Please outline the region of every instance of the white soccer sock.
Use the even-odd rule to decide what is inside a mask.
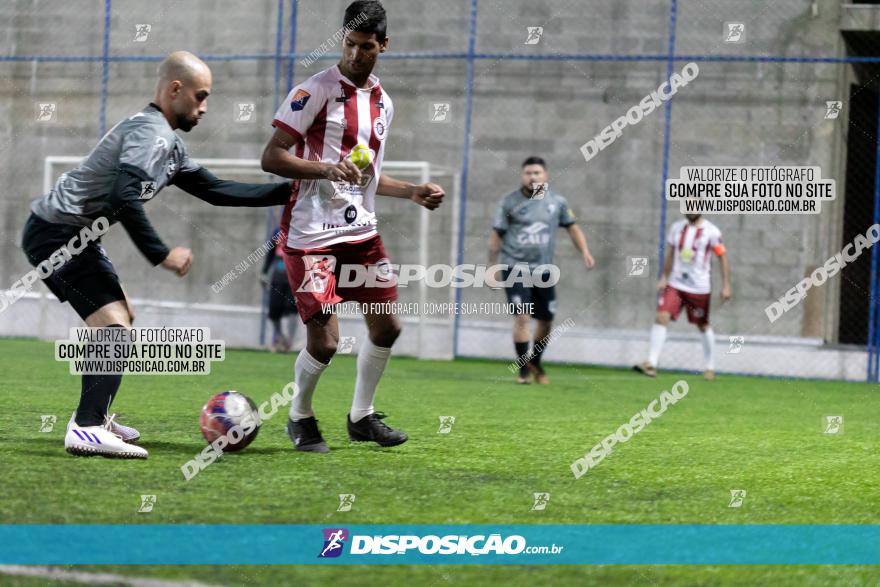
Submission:
[[[350,416],[352,423],[356,422],[374,412],[373,404],[376,388],[391,354],[391,348],[380,347],[375,345],[368,338],[359,352],[357,363],[357,376]]]
[[[711,327],[707,327],[702,333],[702,342],[704,355],[704,359],[706,366],[706,370],[714,370],[714,362],[713,353],[715,340],[714,336],[714,332]]]
[[[650,334],[650,349],[648,362],[654,367],[658,366],[659,357],[666,337],[667,327],[659,324],[653,324]]]
[[[299,353],[296,361],[294,370],[296,389],[289,412],[290,419],[299,420],[313,416],[312,405],[312,397],[318,381],[323,371],[329,364],[323,364],[308,353],[307,349],[303,348]]]

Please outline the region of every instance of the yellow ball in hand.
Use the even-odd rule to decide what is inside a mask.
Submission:
[[[372,152],[366,145],[358,144],[352,150],[350,154],[350,159],[358,169],[363,170],[367,168],[372,163]]]

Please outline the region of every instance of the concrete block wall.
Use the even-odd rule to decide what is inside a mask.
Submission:
[[[575,317],[579,327],[647,329],[653,317],[653,279],[625,278],[627,256],[648,255],[655,272],[660,213],[664,112],[654,112],[587,164],[578,148],[665,80],[666,61],[476,61],[470,162],[464,233],[464,262],[485,263],[490,221],[499,197],[518,186],[518,165],[528,155],[539,154],[548,159],[551,185],[568,197],[587,234],[598,268],[587,273],[564,233],[558,236],[557,261],[563,270],[559,296],[559,318]],[[836,121],[823,121],[825,100],[837,98],[840,65],[700,62],[700,76],[674,98],[669,168],[675,178],[681,165],[738,164],[818,165],[842,185],[830,138]],[[43,159],[49,155],[83,155],[97,141],[101,68],[99,63],[1,63],[0,68],[0,219],[0,282],[6,287],[28,269],[17,245],[30,200],[41,193]],[[181,280],[145,264],[120,228],[106,239],[107,247],[128,286],[139,297],[231,304],[258,303],[260,292],[255,276],[237,280],[218,294],[210,286],[264,241],[265,215],[258,211],[214,209],[171,189],[149,204],[147,211],[169,244],[191,244],[198,257],[191,276]],[[669,3],[662,1],[479,0],[477,52],[665,54],[668,41]],[[800,279],[806,267],[834,253],[814,246],[821,222],[798,216],[717,216],[731,255],[736,301],[714,315],[718,331],[798,336],[801,318],[797,309],[770,327],[762,309]],[[110,46],[112,55],[161,55],[178,48],[210,55],[275,52],[276,2],[270,0],[193,2],[114,0]],[[816,13],[802,0],[701,2],[680,0],[675,49],[680,54],[831,56],[838,52],[836,2],[821,0]],[[465,61],[436,59],[385,59],[377,71],[396,106],[386,156],[390,160],[424,160],[459,171],[463,162]],[[194,157],[258,158],[271,130],[269,126],[276,101],[273,61],[211,61],[215,83],[206,120],[185,138]],[[0,53],[7,54],[102,55],[103,1],[56,2],[13,0],[0,4]],[[390,51],[467,51],[469,2],[465,0],[412,1],[388,0]],[[152,96],[156,62],[114,62],[109,66],[108,127],[142,107]],[[298,6],[297,52],[309,53],[331,36],[341,24],[345,0],[303,0]],[[381,228],[393,260],[414,261],[413,230],[419,211],[405,202],[379,200]],[[431,262],[447,260],[452,222],[451,209],[445,209],[432,224]],[[725,21],[745,21],[747,40],[742,45],[721,42]],[[34,102],[58,102],[58,120],[48,125],[34,121]],[[256,124],[233,122],[238,102],[256,103]],[[450,102],[451,122],[431,123],[431,103]],[[498,300],[498,291],[465,290],[463,302]],[[296,63],[296,82],[334,62],[323,59],[307,67]],[[133,42],[136,23],[152,25],[147,43]],[[539,44],[524,45],[529,26],[544,27]],[[289,5],[285,7],[283,49],[287,48]],[[668,223],[681,216],[670,206]]]

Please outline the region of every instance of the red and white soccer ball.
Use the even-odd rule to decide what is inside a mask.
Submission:
[[[228,443],[222,450],[226,452],[240,451],[249,445],[257,435],[260,425],[259,413],[256,404],[249,398],[243,394],[236,391],[224,391],[213,396],[202,408],[200,418],[200,425],[201,431],[208,443],[212,444],[222,436],[226,436]]]

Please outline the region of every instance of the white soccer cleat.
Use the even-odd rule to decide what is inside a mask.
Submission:
[[[109,426],[109,430],[113,433],[121,437],[124,442],[133,442],[139,439],[140,435],[139,431],[131,427],[119,424],[120,423],[114,421],[116,414],[113,414],[105,419],[105,427]]]
[[[109,430],[113,433],[121,437],[124,442],[133,442],[140,439],[140,432],[132,427],[122,425],[115,421],[116,414],[105,417],[104,427],[110,426]],[[75,423],[76,411],[74,411],[68,423],[68,431]]]
[[[93,455],[122,458],[147,458],[148,452],[144,449],[135,445],[126,443],[119,434],[112,432],[113,423],[112,416],[104,426],[90,426],[84,427],[77,425],[73,419],[68,424],[64,443],[66,451],[72,454],[88,456]]]

